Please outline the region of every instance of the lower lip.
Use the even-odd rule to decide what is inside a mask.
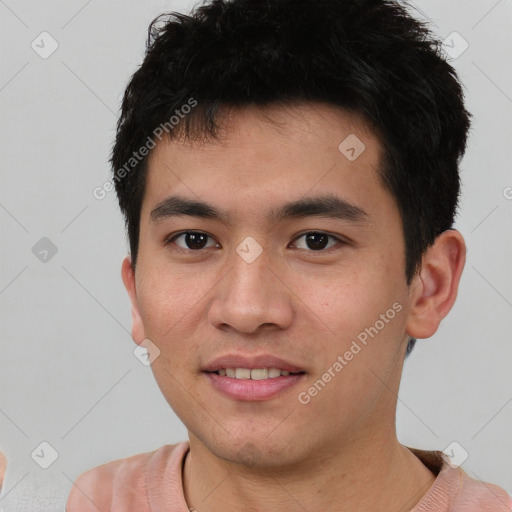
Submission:
[[[240,379],[217,375],[219,374],[204,372],[216,390],[233,399],[241,401],[261,401],[270,399],[279,393],[296,385],[306,374],[298,374],[265,379],[261,380],[245,379]]]

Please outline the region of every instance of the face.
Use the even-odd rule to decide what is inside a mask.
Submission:
[[[407,336],[410,292],[405,279],[405,253],[401,219],[394,199],[378,179],[381,143],[361,120],[325,104],[304,104],[293,107],[237,110],[223,121],[223,138],[206,143],[162,140],[151,152],[141,216],[139,250],[135,274],[128,259],[123,263],[123,278],[133,304],[133,338],[137,344],[148,338],[161,352],[151,365],[155,378],[168,403],[186,426],[192,439],[225,460],[280,465],[334,453],[357,439],[377,439],[393,422]],[[176,198],[208,204],[210,208],[201,210],[170,199]],[[283,207],[298,201],[311,202],[310,207]],[[239,368],[233,377],[223,375],[225,368]],[[317,203],[322,196],[339,200]]]

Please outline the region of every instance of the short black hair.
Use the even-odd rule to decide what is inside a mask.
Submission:
[[[405,276],[409,285],[421,263],[422,255],[440,233],[452,227],[460,194],[459,163],[465,151],[471,115],[465,108],[462,88],[455,71],[443,55],[442,43],[431,34],[427,24],[411,16],[405,6],[393,1],[375,0],[212,0],[192,9],[190,15],[175,12],[164,14],[154,19],[149,26],[145,59],[133,75],[125,91],[111,159],[117,197],[126,222],[133,268],[137,260],[141,206],[144,197],[147,156],[134,158],[135,153],[155,138],[163,125],[166,138],[184,136],[192,140],[207,139],[218,135],[217,114],[224,109],[312,102],[328,103],[360,116],[380,139],[384,152],[380,168],[381,183],[393,194],[401,215],[405,244]],[[410,339],[407,355],[416,341]]]

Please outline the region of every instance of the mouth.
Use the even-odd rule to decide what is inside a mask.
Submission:
[[[305,369],[281,358],[270,354],[244,354],[242,350],[228,354],[225,354],[202,366],[201,370],[206,372],[215,373],[220,372],[220,376],[228,376],[243,379],[276,378],[282,375],[305,373]]]
[[[247,402],[264,401],[279,397],[286,391],[296,386],[306,377],[306,371],[300,371],[292,372],[288,370],[272,367],[255,368],[237,367],[218,368],[213,371],[205,371],[203,372],[212,388],[223,396],[239,402]]]
[[[209,372],[223,377],[233,378],[243,380],[262,380],[273,379],[285,376],[296,375],[301,375],[305,373],[304,371],[292,372],[288,370],[277,368],[250,368],[241,367],[237,368],[221,368],[215,371]]]
[[[218,372],[204,372],[212,388],[224,396],[236,401],[245,402],[263,401],[282,396],[283,393],[298,385],[305,377],[305,372],[284,375],[280,375],[276,377],[268,377],[261,379],[229,377]]]
[[[290,389],[306,378],[307,373],[305,369],[276,356],[269,354],[249,354],[238,351],[230,354],[226,354],[203,366],[202,371],[215,391],[219,392],[223,396],[238,401],[259,401],[268,400],[278,396],[282,396],[283,392]]]

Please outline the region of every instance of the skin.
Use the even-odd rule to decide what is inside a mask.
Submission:
[[[382,148],[378,138],[360,118],[324,104],[299,104],[285,108],[281,106],[235,110],[223,120],[222,139],[209,141],[162,140],[151,153],[141,215],[139,251],[135,273],[129,256],[123,261],[122,276],[132,304],[132,337],[138,345],[148,338],[162,351],[151,367],[163,395],[188,430],[191,449],[184,466],[184,487],[187,504],[201,512],[233,510],[301,510],[344,511],[410,510],[428,490],[436,477],[408,450],[397,441],[395,424],[396,404],[408,336],[430,338],[453,305],[465,260],[465,242],[457,230],[444,231],[424,255],[421,268],[409,288],[405,278],[404,238],[397,204],[376,175]],[[200,367],[227,352],[254,354],[271,353],[301,367],[307,372],[301,384],[266,401],[244,402],[225,397],[212,387]],[[266,221],[265,212],[290,200],[332,192],[367,212],[366,222],[310,217],[275,223]],[[296,397],[315,383],[351,345],[359,333],[375,323],[396,302],[403,308],[306,406]],[[152,221],[149,214],[164,198],[175,194],[207,202],[232,214],[233,223],[184,216]],[[184,236],[165,246],[168,235],[194,229],[210,236],[204,249],[188,249]],[[367,148],[355,161],[349,161],[337,147],[350,134],[356,134]],[[236,253],[237,246],[250,235],[264,250],[250,265]],[[316,252],[301,234],[317,230],[347,241],[343,244],[329,238],[329,246]]]
[[[0,451],[0,490],[2,488],[6,470],[7,466],[7,460],[4,454]]]

